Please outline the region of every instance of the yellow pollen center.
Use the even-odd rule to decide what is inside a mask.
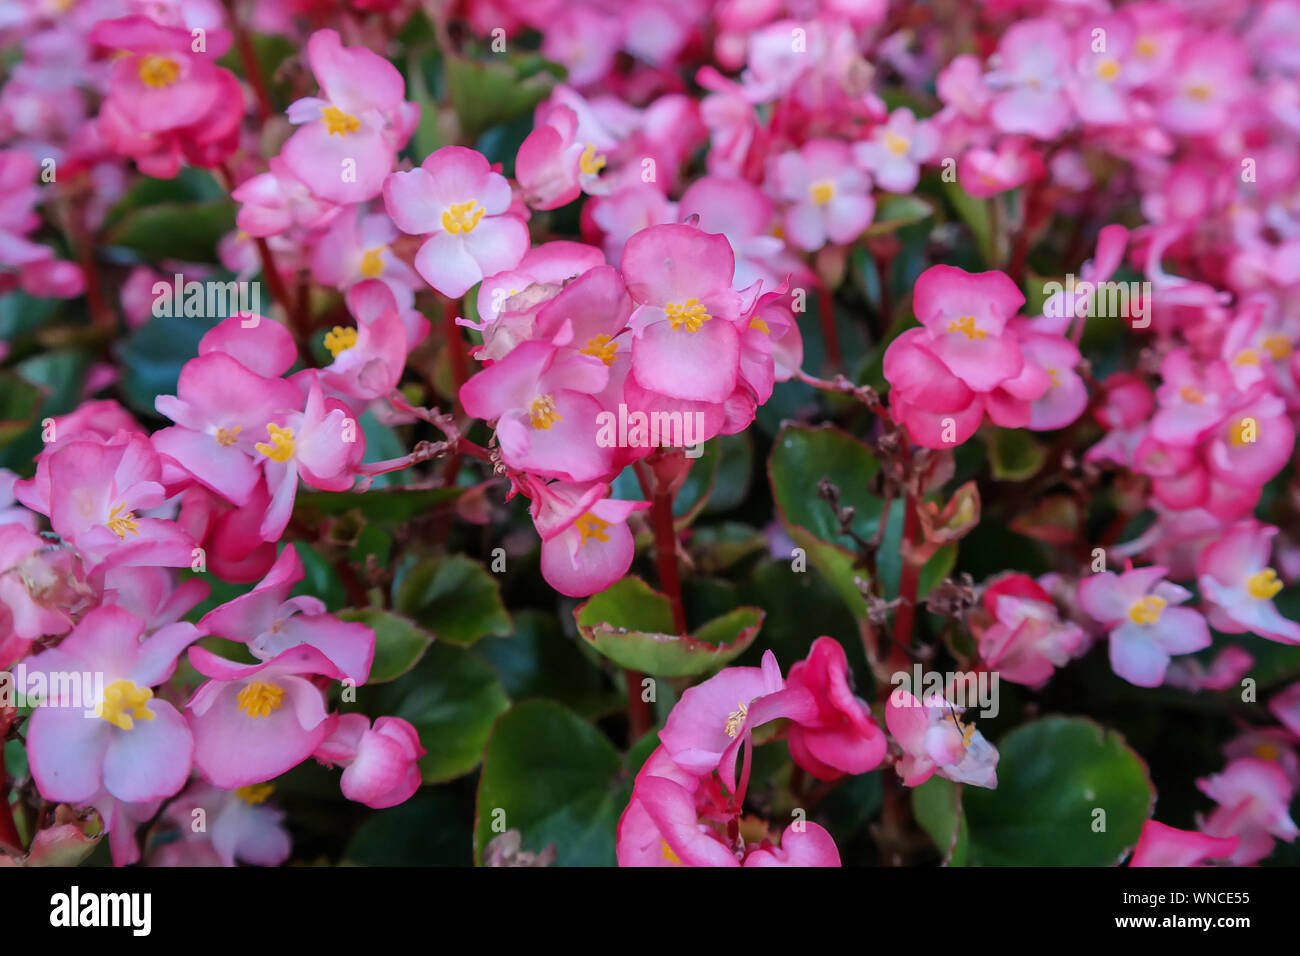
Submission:
[[[581,537],[580,545],[585,545],[591,537],[603,543],[610,541],[606,530],[612,525],[588,512],[577,519],[574,526],[579,530]]]
[[[282,463],[287,461],[295,453],[295,444],[292,430],[278,426],[273,423],[267,423],[267,430],[271,440],[271,444],[258,442],[254,447],[257,451],[274,461]]]
[[[1281,756],[1281,752],[1278,747],[1270,743],[1259,743],[1253,750],[1254,755],[1262,759],[1272,761],[1277,761]]]
[[[1120,64],[1113,58],[1108,57],[1103,59],[1098,63],[1097,70],[1098,76],[1107,81],[1113,81],[1120,74],[1121,70]]]
[[[617,343],[612,341],[609,335],[602,333],[588,340],[585,347],[579,351],[583,354],[591,355],[600,359],[607,365],[611,365],[616,361]]]
[[[760,318],[755,318],[751,320],[749,328],[752,329],[757,330],[765,334],[770,334],[770,328],[764,320]]]
[[[1259,354],[1253,349],[1244,349],[1238,354],[1234,360],[1234,364],[1239,365],[1253,365],[1258,366],[1260,362]]]
[[[676,866],[682,865],[681,860],[664,839],[661,838],[661,858]]]
[[[273,784],[268,783],[241,786],[234,791],[238,798],[249,805],[258,805],[263,803],[270,797],[274,790]]]
[[[343,137],[360,129],[360,120],[354,115],[346,112],[333,105],[321,108],[322,119],[325,123],[329,135],[338,135]]]
[[[832,181],[826,180],[812,184],[809,188],[813,203],[820,206],[828,204],[833,199],[835,192],[835,187]]]
[[[974,720],[968,724],[964,723],[953,713],[945,714],[945,719],[953,723],[962,735],[962,743],[963,749],[968,749],[971,745],[976,728]]]
[[[1051,387],[1058,387],[1060,384],[1060,379],[1058,370],[1054,368],[1047,369],[1051,382]]]
[[[266,717],[283,706],[284,688],[272,683],[261,681],[251,681],[237,695],[238,709],[246,712],[251,719]]]
[[[242,426],[235,426],[232,428],[221,427],[217,429],[214,437],[217,444],[222,447],[228,447],[236,443],[238,434],[242,431]]]
[[[133,730],[135,720],[152,721],[156,715],[144,705],[154,696],[152,690],[143,688],[128,680],[117,680],[105,688],[103,699],[96,708],[95,715],[123,730]]]
[[[1213,93],[1213,89],[1209,84],[1203,83],[1190,85],[1186,90],[1187,95],[1192,99],[1203,102],[1209,100]]]
[[[387,246],[380,246],[365,251],[361,259],[360,270],[363,276],[367,278],[376,278],[382,276],[384,269],[384,263],[382,257],[383,252],[386,251]]]
[[[588,142],[580,159],[580,169],[583,174],[589,176],[597,176],[606,165],[606,157],[602,154],[597,154],[595,145]]]
[[[910,147],[910,141],[906,138],[892,131],[886,131],[883,138],[884,144],[888,150],[898,156],[904,156]]]
[[[529,408],[531,423],[534,429],[548,430],[557,422],[563,420],[556,410],[555,402],[552,396],[548,394],[539,397],[532,401]]]
[[[698,332],[704,322],[712,318],[703,304],[696,298],[692,297],[683,304],[669,303],[664,307],[667,319],[674,330],[679,330],[684,326],[688,332]]]
[[[1278,594],[1283,588],[1283,583],[1278,578],[1276,570],[1270,567],[1266,567],[1247,579],[1247,589],[1252,597],[1259,600],[1270,600]]]
[[[1289,358],[1294,350],[1290,341],[1286,336],[1279,334],[1267,336],[1261,343],[1262,347],[1276,360],[1283,360]]]
[[[357,328],[336,326],[324,336],[324,345],[336,359],[343,352],[355,346],[358,338]]]
[[[1167,600],[1154,595],[1148,595],[1137,602],[1130,608],[1129,617],[1135,623],[1141,625],[1148,625],[1155,624],[1159,619],[1163,610],[1167,605]]]
[[[734,738],[738,736],[740,729],[747,717],[747,706],[742,702],[738,702],[738,710],[731,712],[728,716],[725,726],[725,731],[729,737]]]
[[[975,316],[964,316],[957,320],[950,320],[947,330],[948,333],[961,332],[970,340],[984,340],[987,336],[986,331],[977,328]]]
[[[1140,56],[1147,58],[1153,57],[1158,52],[1158,46],[1152,38],[1144,36],[1139,39],[1135,46],[1135,52]]]
[[[105,526],[121,539],[125,539],[128,533],[139,535],[138,526],[134,512],[125,510],[126,506],[124,501],[113,508],[110,513],[110,517]]]
[[[142,58],[138,67],[138,75],[141,81],[147,86],[154,89],[164,88],[176,82],[179,76],[180,68],[178,63],[170,58],[156,55],[149,55]]]
[[[1258,439],[1258,423],[1253,419],[1248,417],[1238,420],[1229,433],[1230,442],[1234,446],[1240,447],[1249,444],[1254,444]]]
[[[1179,395],[1183,401],[1193,404],[1200,404],[1204,402],[1204,394],[1197,388],[1190,386],[1185,386],[1179,389]]]
[[[441,217],[442,225],[445,231],[453,235],[467,234],[473,231],[485,214],[485,208],[477,205],[475,199],[462,203],[451,204]]]

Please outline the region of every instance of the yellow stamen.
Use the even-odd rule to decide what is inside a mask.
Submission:
[[[270,797],[274,790],[273,784],[263,783],[239,787],[234,791],[237,797],[247,804],[252,805],[259,805],[263,803]]]
[[[609,538],[606,531],[612,524],[596,517],[590,513],[585,513],[576,520],[574,526],[579,530],[581,537],[580,545],[585,545],[591,537],[603,543],[608,542]]]
[[[368,278],[378,278],[383,274],[384,266],[382,255],[387,246],[380,246],[365,251],[362,257],[360,268],[362,275]]]
[[[1272,761],[1277,761],[1281,756],[1281,752],[1278,747],[1270,743],[1265,742],[1256,745],[1253,751],[1254,755],[1262,759]]]
[[[166,57],[155,55],[149,55],[142,58],[138,67],[138,75],[141,81],[147,86],[154,89],[159,89],[167,87],[176,82],[179,77],[180,67],[176,61]]]
[[[1262,347],[1276,360],[1285,360],[1293,354],[1293,347],[1290,341],[1285,335],[1279,334],[1267,336],[1261,343]]]
[[[358,338],[357,328],[336,326],[324,336],[324,345],[336,359],[343,352],[355,346]]]
[[[563,420],[556,410],[555,402],[552,396],[548,394],[539,397],[531,402],[529,409],[532,428],[543,430],[549,430],[555,423]]]
[[[242,426],[235,426],[232,428],[219,427],[214,437],[217,444],[222,447],[228,447],[236,443],[238,434],[242,431]]]
[[[1134,604],[1130,609],[1129,616],[1134,623],[1141,625],[1148,625],[1155,624],[1159,620],[1163,610],[1168,605],[1166,600],[1154,595],[1148,595]]]
[[[1204,394],[1197,388],[1190,386],[1185,386],[1179,389],[1179,395],[1183,401],[1193,404],[1202,404],[1204,401]]]
[[[603,154],[598,155],[594,144],[588,143],[585,148],[580,159],[580,169],[583,174],[589,176],[597,176],[606,165],[607,161]]]
[[[770,334],[770,329],[765,320],[759,318],[755,318],[751,320],[749,328],[752,329],[757,330],[765,334]]]
[[[282,463],[287,461],[295,453],[295,444],[292,430],[278,426],[273,423],[267,423],[267,430],[272,443],[257,443],[254,449],[274,461]]]
[[[827,180],[812,184],[809,188],[813,203],[820,206],[828,204],[833,199],[835,192],[835,187],[832,181]]]
[[[976,324],[975,316],[964,316],[957,320],[950,320],[947,330],[947,333],[960,332],[966,335],[969,340],[984,340],[987,336],[986,331],[979,329]]]
[[[883,138],[885,147],[891,152],[899,156],[905,155],[910,147],[910,141],[906,138],[892,131],[886,131]]]
[[[1189,97],[1195,100],[1203,102],[1209,100],[1213,94],[1213,88],[1209,84],[1203,83],[1194,84],[1186,88],[1186,92]]]
[[[734,738],[738,736],[740,729],[747,717],[747,706],[742,702],[738,702],[738,710],[731,712],[728,716],[725,726],[725,731],[729,737]]]
[[[133,511],[125,511],[126,506],[124,501],[111,510],[109,520],[105,525],[123,541],[128,533],[139,535],[138,525]]]
[[[253,719],[265,717],[283,706],[284,688],[272,683],[261,681],[251,681],[237,695],[238,709],[246,712]]]
[[[485,214],[485,208],[477,205],[475,199],[463,203],[451,204],[441,217],[442,226],[447,233],[454,235],[467,234],[473,231]]]
[[[1060,379],[1058,370],[1054,368],[1048,368],[1048,372],[1051,382],[1051,387],[1058,387],[1060,384]]]
[[[1257,420],[1246,416],[1236,422],[1229,435],[1230,441],[1233,446],[1239,447],[1249,444],[1254,444],[1258,439],[1259,430]]]
[[[952,722],[962,734],[962,743],[963,749],[969,749],[973,740],[973,736],[976,730],[976,723],[973,721],[968,724],[964,723],[953,713],[948,713],[945,717],[948,721]]]
[[[1267,567],[1247,579],[1247,589],[1251,596],[1259,600],[1270,600],[1278,594],[1283,588],[1283,582],[1279,580],[1276,570],[1270,567]]]
[[[1152,38],[1144,36],[1139,38],[1135,46],[1135,52],[1140,56],[1147,58],[1153,57],[1158,51],[1158,46]]]
[[[682,865],[681,860],[664,839],[661,838],[661,858],[668,861],[673,865],[678,866]]]
[[[143,688],[128,680],[117,680],[105,688],[103,700],[96,707],[95,715],[124,730],[133,730],[135,720],[152,721],[156,715],[144,705],[154,696],[152,690]]]
[[[588,340],[585,347],[579,351],[583,354],[587,354],[601,359],[607,366],[616,361],[617,343],[611,340],[610,336],[602,333]]]
[[[1107,81],[1114,81],[1121,72],[1120,64],[1114,58],[1106,57],[1099,62],[1097,68],[1097,74],[1103,79]]]
[[[698,332],[704,322],[712,318],[703,304],[696,298],[692,297],[683,304],[669,303],[665,306],[665,312],[672,329],[679,330],[684,326],[688,332]]]
[[[326,125],[328,135],[338,135],[343,137],[360,129],[360,120],[354,115],[346,112],[333,105],[321,108],[321,116]]]
[[[1253,365],[1258,366],[1260,363],[1260,358],[1257,352],[1253,349],[1244,349],[1234,358],[1234,365]]]

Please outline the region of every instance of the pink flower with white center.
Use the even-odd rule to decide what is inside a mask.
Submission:
[[[172,676],[179,655],[202,633],[189,623],[171,624],[141,642],[146,623],[121,608],[105,607],[90,611],[61,644],[27,661],[28,674],[44,673],[49,687],[61,690],[34,709],[27,729],[27,746],[32,775],[41,793],[47,800],[77,804],[87,803],[103,789],[118,800],[135,803],[167,798],[180,790],[189,776],[194,745],[185,721],[172,705],[154,695],[153,689]],[[55,673],[103,676],[91,701],[73,700],[67,688],[48,679]]]
[[[916,281],[912,308],[929,335],[924,347],[972,391],[989,392],[1021,374],[1024,362],[1015,332],[1007,327],[1008,321],[1024,303],[1024,297],[1009,277],[999,271],[971,274],[950,266],[938,265],[926,270]]]
[[[428,156],[421,166],[408,172],[393,172],[383,183],[385,206],[394,223],[405,233],[429,236],[415,256],[415,269],[435,290],[456,299],[486,277],[517,267],[529,247],[529,232],[523,220],[510,212],[512,201],[510,185],[477,151],[457,146],[446,146]]]
[[[1196,692],[1203,690],[1220,691],[1238,685],[1254,665],[1256,659],[1241,647],[1228,646],[1218,653],[1207,667],[1193,658],[1184,658],[1172,661],[1166,674],[1165,685]]]
[[[855,695],[850,685],[847,659],[841,643],[824,635],[815,640],[806,659],[792,665],[786,686],[804,688],[815,701],[816,715],[799,719],[790,727],[787,740],[791,755],[797,765],[819,780],[835,780],[847,774],[859,774],[875,769],[884,758],[887,744],[884,734],[872,718],[867,704]]]
[[[935,774],[953,781],[992,789],[997,787],[996,768],[1000,754],[977,729],[975,723],[961,721],[964,709],[953,705],[939,695],[927,696],[923,702],[901,687],[891,693],[885,711],[887,728],[904,752],[895,766],[905,786],[919,786]]]
[[[649,507],[646,501],[628,501],[608,498],[608,485],[601,483],[587,486],[565,482],[553,482],[535,487],[530,510],[542,540],[540,563],[543,576],[554,589],[570,597],[583,597],[603,591],[625,575],[635,553],[634,539],[626,521],[631,514]]]
[[[181,567],[190,565],[194,541],[172,521],[143,515],[165,501],[160,457],[143,435],[121,433],[109,442],[81,440],[71,442],[38,463],[35,478],[14,484],[15,493],[26,506],[49,516],[52,529],[75,548],[87,570],[102,574],[114,567],[147,565]]]
[[[1091,126],[1111,126],[1135,121],[1145,105],[1133,99],[1139,77],[1130,66],[1136,57],[1134,29],[1127,17],[1121,13],[1114,16],[1104,16],[1076,35],[1075,49],[1079,51],[1075,61],[1075,71],[1068,88],[1072,104],[1082,123]],[[1097,49],[1093,29],[1104,31],[1104,49]]]
[[[1278,764],[1251,756],[1232,760],[1221,773],[1197,781],[1198,789],[1219,805],[1204,822],[1202,829],[1206,834],[1217,837],[1239,836],[1241,842],[1229,859],[1231,863],[1241,866],[1254,864],[1271,853],[1277,838],[1292,843],[1300,831],[1288,813],[1294,789]]]
[[[340,782],[341,790],[346,798],[376,809],[383,809],[403,803],[413,795],[422,783],[418,762],[426,753],[413,726],[401,718],[380,716],[371,728],[369,719],[363,714],[349,713],[330,718],[331,730],[314,755],[317,760],[328,765],[340,765],[344,767]]]
[[[1155,394],[1159,407],[1151,421],[1151,434],[1155,439],[1168,444],[1184,446],[1197,444],[1222,422],[1227,412],[1226,407],[1235,390],[1230,372],[1222,362],[1197,363],[1188,350],[1180,349],[1167,354],[1161,364],[1162,384]]]
[[[855,241],[872,221],[875,209],[870,178],[855,166],[850,146],[838,140],[815,139],[805,143],[800,150],[783,153],[775,159],[770,170],[769,189],[786,204],[783,216],[785,237],[796,247],[805,251],[816,251],[828,243],[846,244]]]
[[[710,233],[721,233],[729,240],[735,256],[736,266],[733,284],[736,289],[744,291],[760,279],[768,290],[777,287],[790,272],[806,274],[806,266],[788,251],[786,245],[773,231],[774,208],[770,199],[756,186],[744,180],[715,176],[705,176],[692,183],[683,195],[678,206],[679,217],[685,221],[697,215],[700,228]]]
[[[1225,33],[1188,37],[1180,47],[1162,86],[1163,96],[1158,106],[1157,119],[1166,129],[1186,135],[1210,134],[1222,129],[1228,122],[1233,110],[1252,93],[1250,57],[1235,39]]]
[[[1194,831],[1183,831],[1150,819],[1144,825],[1129,863],[1129,867],[1185,867],[1206,865],[1206,860],[1223,860],[1231,857],[1237,850],[1239,843],[1238,836],[1217,837]]]
[[[210,847],[218,865],[233,867],[238,863],[272,867],[282,865],[289,857],[292,848],[289,835],[282,823],[286,813],[266,803],[273,792],[271,784],[257,784],[230,790],[219,789],[197,779],[164,812],[164,818],[174,825],[179,835],[179,843],[167,844],[165,848],[178,846],[196,849],[200,846]],[[201,809],[207,822],[205,830],[194,832],[195,810]],[[159,859],[151,858],[150,865],[164,865]],[[196,865],[190,862],[178,865]]]
[[[319,196],[287,167],[281,157],[272,157],[268,164],[268,171],[248,178],[232,191],[231,198],[242,204],[235,219],[238,229],[248,236],[257,237],[277,236],[296,228],[311,230],[324,227],[343,213],[343,206]]]
[[[323,284],[344,291],[366,280],[378,280],[388,286],[403,308],[411,308],[419,280],[412,268],[393,254],[391,247],[400,234],[387,215],[381,212],[367,213],[359,206],[354,213],[350,212],[337,217],[315,245],[311,258],[311,267],[314,277]]]
[[[883,362],[884,376],[890,384],[889,405],[892,419],[905,427],[912,441],[929,448],[942,448],[965,442],[975,433],[983,419],[986,406],[984,396],[973,391],[930,351],[931,334],[922,328],[904,331],[886,349]]]
[[[404,103],[404,82],[400,73],[386,59],[363,47],[344,47],[336,30],[320,30],[312,34],[307,45],[307,60],[321,87],[322,96],[300,99],[290,106],[286,115],[300,128],[284,145],[280,153],[286,168],[318,196],[340,204],[363,202],[378,195],[391,171],[397,151],[406,143],[418,117],[418,106]]]
[[[1055,140],[1072,122],[1073,116],[1065,88],[1067,67],[1065,56],[1070,47],[1067,33],[1057,22],[1045,19],[1021,21],[1008,29],[1001,39],[996,53],[990,62],[993,68],[985,77],[985,82],[994,92],[990,114],[993,123],[1001,132],[1029,134],[1041,140]]]
[[[1178,607],[1192,597],[1191,592],[1165,580],[1167,568],[1155,566],[1130,570],[1118,575],[1112,572],[1101,572],[1084,578],[1079,584],[1078,599],[1080,607],[1109,631],[1110,664],[1117,675],[1138,686],[1157,687],[1162,684],[1172,655],[1190,654],[1210,646],[1212,639],[1204,619],[1195,609]]]
[[[343,680],[345,676],[316,648],[302,643],[258,664],[241,664],[224,659],[198,646],[189,650],[190,663],[209,680],[200,686],[187,705],[188,718],[194,741],[194,765],[208,781],[225,790],[269,781],[307,759],[321,744],[329,730],[325,698],[313,677]]]
[[[368,679],[375,648],[375,635],[372,629],[360,623],[342,621],[327,613],[323,601],[309,596],[289,597],[291,589],[305,577],[304,567],[294,545],[288,544],[265,578],[250,591],[208,612],[201,620],[199,625],[206,633],[245,644],[257,659],[267,661],[294,647],[307,644],[322,653],[341,673],[359,685]]]
[[[958,180],[963,190],[973,197],[983,200],[1045,177],[1044,167],[1036,149],[1021,137],[1009,137],[1001,140],[995,149],[977,148],[966,151],[959,160]]]
[[[667,225],[648,228],[628,239],[620,266],[637,307],[629,321],[634,331],[631,360],[632,376],[640,386],[671,398],[713,403],[723,403],[735,389],[740,348],[737,321],[741,318],[742,296],[733,290],[734,256],[725,236],[707,234],[689,225]]]
[[[1024,574],[1009,574],[985,589],[983,601],[984,610],[993,622],[978,636],[979,655],[989,669],[998,671],[1002,678],[1031,687],[1041,686],[1052,676],[1053,672],[1084,652],[1089,643],[1087,634],[1077,625],[1062,619],[1049,593],[1037,582]]]
[[[1203,600],[1209,605],[1208,620],[1215,629],[1228,633],[1251,633],[1285,644],[1300,644],[1300,624],[1284,617],[1272,601],[1285,587],[1275,568],[1269,566],[1272,539],[1279,529],[1250,520],[1243,522],[1228,530],[1203,550],[1197,563],[1198,582]]]
[[[1220,481],[1233,486],[1252,489],[1261,488],[1285,467],[1295,446],[1295,429],[1287,412],[1285,401],[1269,390],[1268,382],[1259,382],[1225,409],[1226,417],[1211,437],[1206,458],[1212,475]]]
[[[853,145],[853,157],[871,172],[877,186],[894,193],[907,193],[913,190],[919,180],[920,165],[930,160],[938,149],[939,138],[929,121],[918,121],[910,109],[900,108],[892,113],[886,123],[875,128],[870,138]]]
[[[594,355],[572,354],[564,356],[556,346],[538,341],[523,342],[500,361],[472,377],[459,392],[466,414],[495,423],[503,461],[510,467],[537,475],[572,481],[589,481],[604,477],[611,469],[612,451],[596,443],[597,417],[602,409],[592,394],[604,388],[610,371],[603,361]]]
[[[266,541],[278,540],[291,516],[299,478],[314,488],[329,491],[345,491],[353,485],[355,466],[360,462],[365,450],[364,435],[348,407],[335,399],[326,399],[317,374],[309,373],[310,382],[304,410],[277,414],[265,423],[265,440],[255,444],[254,449],[264,460],[264,473],[272,498],[259,532]]]

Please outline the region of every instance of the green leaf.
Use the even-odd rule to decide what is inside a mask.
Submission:
[[[877,206],[874,222],[864,231],[864,238],[886,235],[897,231],[905,226],[922,221],[934,214],[934,207],[929,200],[915,195],[894,195],[883,198]]]
[[[523,850],[539,853],[554,844],[559,866],[612,866],[616,863],[615,842],[617,823],[630,797],[631,781],[615,748],[602,733],[562,706],[551,701],[537,700],[518,704],[497,722],[486,752],[478,790],[474,846],[476,862],[481,862],[486,845],[503,830],[519,830]]]
[[[459,795],[445,788],[419,791],[403,804],[368,814],[351,839],[343,856],[345,864],[369,866],[472,866],[471,810],[463,806]]]
[[[433,641],[433,637],[409,620],[393,613],[377,609],[349,609],[337,613],[340,619],[364,624],[374,630],[376,638],[375,654],[367,684],[385,683],[396,679],[413,668],[425,653]]]
[[[218,263],[217,244],[226,235],[235,229],[236,204],[227,198],[194,203],[180,203],[166,202],[135,209],[125,213],[117,223],[107,230],[104,244],[128,248],[151,260],[171,259],[192,262]]]
[[[154,317],[132,332],[117,348],[123,371],[121,386],[128,403],[135,411],[155,419],[158,415],[154,407],[155,396],[175,393],[181,367],[197,354],[199,342],[205,333],[217,323],[217,319],[165,317]]]
[[[419,764],[424,783],[441,783],[469,773],[479,762],[496,718],[509,707],[509,701],[491,667],[471,650],[435,640],[414,669],[397,680],[371,689],[367,684],[358,695],[366,704],[361,709],[367,713],[397,716],[409,721],[417,730],[421,744],[428,752]]]
[[[505,636],[511,633],[511,622],[501,599],[497,579],[475,561],[463,555],[448,555],[421,561],[405,573],[396,588],[395,604],[397,608],[433,632],[439,639],[462,645],[469,645],[487,635]]]
[[[1033,477],[1041,468],[1046,461],[1047,451],[1031,434],[1022,429],[1007,429],[999,428],[985,435],[989,448],[989,457],[992,475],[999,480],[1019,482]]]
[[[943,187],[949,202],[970,228],[982,259],[986,265],[993,263],[993,238],[989,207],[989,200],[983,200],[972,197],[958,182],[943,182]]]
[[[912,790],[912,809],[918,824],[931,837],[939,851],[945,865],[965,866],[969,849],[969,829],[962,810],[962,786],[936,774],[924,783]]]
[[[513,615],[514,631],[510,636],[486,639],[475,645],[475,651],[492,664],[508,696],[514,701],[535,697],[546,697],[559,701],[583,716],[603,715],[621,707],[623,698],[610,684],[603,674],[582,651],[574,638],[565,635],[555,614],[532,610],[524,610]]]
[[[962,801],[969,827],[970,861],[976,865],[1066,866],[1116,865],[1132,849],[1154,806],[1155,795],[1145,764],[1120,735],[1083,718],[1051,717],[1018,728],[999,741],[998,787],[993,790],[965,786]]]
[[[579,627],[603,624],[612,630],[670,633],[674,628],[670,601],[635,575],[629,575],[584,602],[575,612]]]
[[[555,83],[555,74],[545,69],[524,78],[516,65],[505,63],[492,63],[456,58],[447,61],[447,84],[452,104],[467,137],[473,139],[490,127],[530,113],[549,94]]]
[[[39,388],[11,372],[0,372],[0,446],[8,445],[17,438],[35,421],[44,397]]]
[[[299,492],[295,505],[295,516],[310,521],[319,516],[344,514],[356,508],[366,521],[377,521],[405,524],[432,511],[437,505],[454,500],[462,492],[459,488],[412,489],[397,487],[365,492]]]

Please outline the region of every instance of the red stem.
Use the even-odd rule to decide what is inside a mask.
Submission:
[[[842,355],[833,313],[833,301],[830,291],[824,282],[819,280],[817,284],[818,306],[819,316],[826,354],[827,364],[833,369],[839,370],[842,366]]]
[[[652,712],[649,702],[643,699],[641,683],[644,675],[634,670],[625,670],[625,676],[628,704],[628,714],[630,726],[630,735],[629,744],[634,743],[647,733],[653,724]]]
[[[2,748],[0,751],[0,846],[10,849],[17,853],[23,853],[22,842],[17,830],[9,800],[7,776],[4,764]]]
[[[670,601],[675,629],[678,635],[687,635],[687,629],[676,556],[677,536],[673,521],[673,494],[656,490],[651,501],[651,521],[654,533],[658,574],[661,587]]]
[[[910,491],[906,497],[903,536],[903,563],[900,578],[899,596],[901,600],[895,618],[894,643],[899,647],[910,647],[914,622],[921,566],[909,558],[908,544],[917,543],[920,533],[920,523],[917,496]]]
[[[265,124],[275,112],[251,41],[236,12],[234,0],[226,0],[225,5],[229,15],[232,33],[247,79],[254,90],[257,102],[259,120]]]

